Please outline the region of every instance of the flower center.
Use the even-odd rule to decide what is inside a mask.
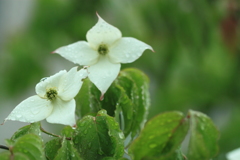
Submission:
[[[53,101],[56,97],[58,93],[56,93],[58,92],[54,89],[51,88],[47,90],[46,95],[47,99],[51,101]]]
[[[107,46],[103,44],[101,44],[98,49],[98,53],[101,55],[106,55],[109,51]]]

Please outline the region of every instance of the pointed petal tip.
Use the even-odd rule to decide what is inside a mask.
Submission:
[[[154,54],[155,52],[155,51],[151,46],[151,49],[150,49]]]
[[[98,21],[102,21],[100,20],[104,21],[98,13],[99,12],[96,12],[97,18],[98,16]]]
[[[100,97],[100,101],[104,100],[104,93],[102,93]]]
[[[52,51],[51,54],[57,53],[56,52],[56,51]]]
[[[6,118],[3,122],[3,123],[0,124],[0,125],[4,125],[7,120]]]
[[[148,49],[155,53],[155,50],[149,45],[148,44],[148,48],[145,49]]]
[[[96,14],[99,18],[100,17],[97,11],[96,10]]]

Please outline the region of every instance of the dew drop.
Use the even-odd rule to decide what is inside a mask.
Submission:
[[[45,77],[41,79],[40,82],[46,81],[45,80],[49,77]]]
[[[23,116],[21,115],[16,115],[17,118],[21,118]]]
[[[35,115],[39,113],[40,111],[41,110],[33,109],[30,111]]]
[[[119,132],[119,135],[120,139],[124,139],[124,134],[121,132]]]

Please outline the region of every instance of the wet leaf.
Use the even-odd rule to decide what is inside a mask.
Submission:
[[[31,160],[44,160],[45,158],[43,148],[43,144],[42,139],[38,136],[34,134],[27,134],[17,139],[15,144],[12,148],[13,157],[14,156],[20,154],[24,155],[26,157]]]
[[[85,116],[86,115],[96,115],[96,114],[100,109],[100,102],[99,98],[100,96],[100,92],[88,78],[86,80],[85,78],[82,86],[78,94],[75,98],[76,102],[76,113],[80,118]]]
[[[136,138],[130,146],[129,149],[129,153],[132,157],[134,160],[149,159],[149,160],[154,159],[162,159],[160,158],[166,159],[172,156],[181,143],[185,137],[187,133],[189,126],[189,120],[180,112],[172,111],[174,112],[167,112],[159,115],[153,118],[147,122],[144,128],[140,134],[138,138]]]
[[[131,136],[134,137],[139,133],[143,126],[146,120],[147,115],[150,102],[148,87],[149,79],[144,73],[139,70],[135,69],[126,69],[121,71],[118,77],[113,83],[105,94],[102,102],[100,99],[100,91],[94,86],[95,85],[88,80],[90,79],[85,79],[82,87],[79,93],[76,97],[77,104],[76,113],[80,118],[86,115],[91,115],[95,116],[97,112],[101,109],[106,109],[109,115],[115,117],[116,121],[120,123],[121,128],[123,131],[125,136],[128,136],[131,132]]]
[[[59,149],[55,158],[53,159],[56,160],[83,160],[80,157],[80,156],[77,150],[76,149],[75,147],[74,149],[74,145],[72,141],[73,140],[68,140],[65,138],[63,138],[62,145],[60,149]]]
[[[65,126],[61,132],[61,134],[62,136],[71,138],[74,131],[74,129],[73,128],[69,126]]]
[[[48,160],[53,160],[57,154],[58,151],[61,147],[61,140],[60,138],[56,138],[54,139],[53,139],[49,141],[45,144],[45,149],[44,147],[45,151],[45,154]]]
[[[13,155],[12,157],[10,152],[3,152],[1,153],[0,154],[0,160],[11,160],[11,156],[12,158],[13,156],[14,160],[30,160],[28,157],[23,154],[19,153],[15,153],[14,156]]]
[[[97,160],[105,157],[109,157],[118,158],[122,157],[124,150],[123,142],[124,140],[124,136],[119,127],[118,123],[111,117],[107,115],[106,111],[102,110],[100,111],[99,111],[96,117],[90,116],[91,115],[86,116],[82,119],[77,122],[77,127],[74,134],[73,139],[73,141],[82,158],[85,159]]]
[[[10,154],[11,156],[10,152],[6,151],[7,152],[1,152],[0,155],[0,159],[3,160],[9,160],[10,158]]]
[[[188,157],[190,159],[210,159],[214,157],[218,152],[218,143],[219,133],[212,121],[209,117],[202,113],[196,111],[190,110],[188,114],[190,116],[191,126],[191,133],[189,146]]]
[[[26,134],[31,133],[38,135],[42,134],[41,133],[40,128],[41,125],[40,122],[35,122],[37,123],[32,123],[29,125],[25,126],[21,128],[17,131],[15,132],[11,138],[12,141],[14,141],[20,137],[21,137]]]
[[[127,117],[133,117],[131,118],[124,118],[124,120],[126,124],[131,123],[127,121],[132,121],[131,131],[132,132],[131,136],[134,137],[140,132],[144,125],[146,121],[146,118],[150,104],[149,87],[149,80],[147,76],[141,71],[136,69],[130,68],[131,69],[126,69],[120,72],[119,76],[116,80],[116,83],[120,85],[125,91],[125,92],[128,97],[132,102],[132,116],[130,111],[130,113],[129,114],[129,110],[123,109],[123,115],[127,115]],[[126,97],[125,99],[124,97],[123,102],[126,101]],[[121,103],[121,99],[120,98],[119,103]],[[127,133],[129,132],[125,131],[123,132]],[[124,108],[124,106],[121,107]]]

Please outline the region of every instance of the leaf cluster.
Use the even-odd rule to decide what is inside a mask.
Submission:
[[[9,159],[26,160],[72,160],[115,160],[122,159],[145,160],[184,160],[188,158],[191,160],[207,160],[216,156],[218,149],[217,143],[219,135],[217,130],[209,117],[202,113],[190,110],[186,116],[183,113],[176,111],[162,113],[154,117],[148,121],[146,118],[150,104],[149,91],[149,80],[147,76],[139,70],[130,68],[122,71],[106,93],[102,102],[100,99],[100,93],[96,87],[87,79],[85,79],[82,87],[76,98],[77,103],[76,114],[78,118],[76,126],[73,128],[69,126],[64,127],[60,135],[56,135],[52,140],[44,143],[41,137],[41,132],[48,133],[42,129],[40,123],[34,123],[21,128],[8,140],[6,140],[9,151],[1,152],[0,159],[5,160]],[[189,149],[185,156],[181,150],[181,145],[188,133],[190,134]]]

